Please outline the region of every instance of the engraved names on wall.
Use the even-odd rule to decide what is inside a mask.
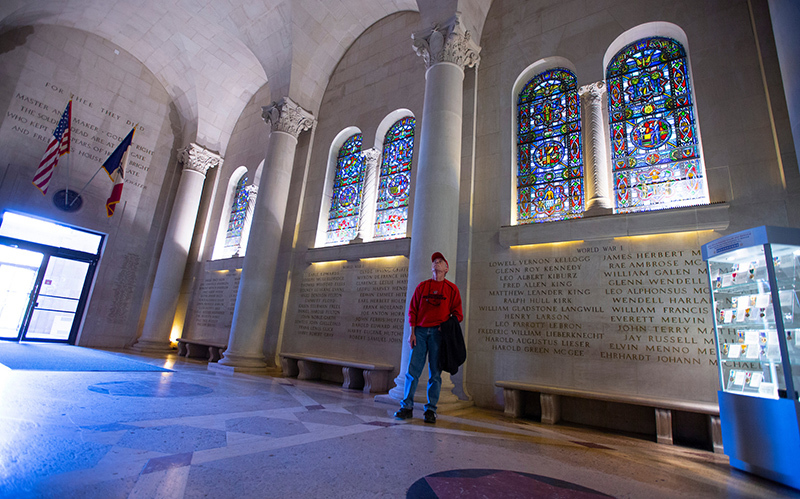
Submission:
[[[115,298],[110,302],[108,312],[106,316],[107,320],[113,324],[124,324],[128,321],[128,316],[136,287],[137,276],[139,272],[139,267],[142,259],[141,256],[135,253],[125,253],[122,257],[122,261],[112,282],[113,291],[112,296]]]
[[[300,286],[300,300],[298,304],[298,311],[295,321],[295,329],[297,334],[327,338],[333,337],[335,330],[340,328],[341,301],[345,288],[344,267],[327,266],[319,271],[307,272],[302,276]],[[316,270],[313,266],[311,270]]]
[[[707,367],[716,365],[706,269],[698,248],[652,249],[642,244],[614,241],[607,244],[574,243],[560,249],[557,254],[519,253],[521,257],[492,260],[486,265],[496,281],[489,288],[476,294],[478,348],[519,355],[568,357],[612,363],[649,363]]]
[[[206,271],[203,280],[200,284],[193,303],[194,310],[193,323],[198,332],[205,330],[221,331],[223,335],[227,335],[231,325],[241,273],[235,270],[228,271]]]
[[[322,338],[371,343],[399,343],[402,339],[405,314],[405,303],[408,269],[408,263],[406,258],[391,258],[386,262],[367,261],[347,263],[330,263],[311,265],[302,275],[293,326],[293,334],[313,338]]]

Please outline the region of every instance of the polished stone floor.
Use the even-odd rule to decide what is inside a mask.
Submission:
[[[170,372],[62,372],[11,370],[0,366],[0,497],[91,498],[248,498],[559,497],[563,498],[618,497],[800,497],[800,492],[729,468],[726,456],[584,429],[509,420],[500,412],[472,408],[440,413],[436,425],[424,424],[418,411],[413,420],[397,421],[391,416],[396,407],[373,401],[373,397],[328,384],[241,374],[231,376],[207,370],[205,363],[170,356],[166,359],[116,353],[174,371]]]

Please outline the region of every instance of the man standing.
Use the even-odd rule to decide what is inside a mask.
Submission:
[[[397,419],[410,419],[413,413],[414,395],[427,355],[429,370],[429,379],[427,389],[427,402],[425,406],[424,419],[425,423],[435,423],[437,405],[441,388],[441,370],[439,366],[439,352],[441,341],[440,325],[452,316],[460,323],[463,319],[462,304],[459,290],[455,284],[446,280],[445,276],[449,269],[448,262],[440,252],[435,252],[431,257],[433,278],[420,283],[416,288],[409,306],[408,316],[411,329],[409,340],[411,351],[406,377],[404,399],[401,403],[401,407],[394,415]]]

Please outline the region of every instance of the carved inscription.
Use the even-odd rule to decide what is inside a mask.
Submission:
[[[645,251],[623,244],[576,245],[564,256],[536,256],[487,262],[489,272],[497,281],[478,301],[479,325],[477,332],[482,349],[522,355],[571,357],[618,363],[678,364],[686,366],[716,366],[716,361],[706,267],[698,249],[684,249]]]
[[[198,290],[197,296],[194,302],[194,311],[193,322],[196,327],[207,328],[229,329],[231,325],[241,273],[236,271],[228,271],[226,272],[207,272]]]
[[[356,279],[357,304],[360,305],[361,313],[354,318],[347,330],[347,339],[356,340],[387,343],[399,343],[402,338],[405,313],[405,301],[408,271],[407,267],[388,267],[386,268],[363,268],[359,269]]]
[[[122,324],[126,323],[136,285],[136,277],[141,259],[139,255],[132,253],[126,253],[122,259],[122,264],[113,282],[113,293],[114,299],[111,304],[107,316],[107,320],[113,324]]]
[[[717,364],[711,319],[711,309],[706,268],[699,249],[626,253],[620,252],[606,254],[602,256],[603,278],[607,283],[604,295],[611,300],[611,335],[600,353],[601,358],[607,360],[627,360],[700,366]]]
[[[478,333],[484,341],[491,344],[491,350],[575,357],[583,357],[591,346],[602,340],[605,334],[600,328],[592,328],[580,318],[589,315],[605,314],[605,308],[583,297],[591,297],[594,291],[578,278],[587,273],[584,268],[591,259],[588,255],[545,257],[490,262],[489,266],[497,277],[499,289],[489,290],[489,298],[497,304],[491,305],[479,305],[479,311],[495,312],[497,318],[489,328],[479,328]]]
[[[405,299],[408,271],[407,260],[400,265],[385,265],[365,263],[327,264],[308,269],[302,277],[293,330],[300,336],[341,339],[350,342],[385,343],[399,343],[402,339],[405,314]]]
[[[300,303],[298,303],[298,311],[295,321],[296,332],[301,335],[315,336],[327,338],[334,336],[334,330],[340,326],[341,299],[345,289],[345,278],[343,269],[330,268],[320,272],[310,272],[303,275],[300,286]]]
[[[73,165],[78,166],[82,164],[95,168],[104,162],[125,137],[132,127],[136,125],[137,131],[130,153],[125,176],[125,184],[140,190],[146,189],[145,178],[150,167],[153,151],[141,145],[146,129],[132,118],[125,118],[114,111],[83,96],[71,94],[64,88],[51,82],[46,82],[44,86],[48,92],[58,95],[59,107],[46,103],[42,100],[21,92],[16,93],[4,117],[15,134],[35,139],[43,144],[42,152],[49,142],[70,97],[73,102],[71,129],[71,153]],[[54,99],[47,99],[52,103]]]

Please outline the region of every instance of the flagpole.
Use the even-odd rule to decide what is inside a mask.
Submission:
[[[71,130],[72,123],[71,122],[72,115],[71,104],[75,94],[71,94],[70,99],[68,105],[70,108],[70,122],[67,128],[69,131],[67,153],[66,152],[67,170],[66,186],[65,195],[65,200],[64,202],[65,206],[72,206],[72,202],[68,204],[69,200],[69,192],[70,194],[69,184],[71,173],[71,161],[68,159],[71,155],[71,147],[70,147],[72,131]]]
[[[68,206],[72,206],[77,199],[78,199],[82,193],[96,176],[103,168],[102,164],[95,173],[85,185],[78,193],[73,200]]]
[[[66,157],[67,165],[67,175],[66,182],[65,199],[64,204],[71,207],[71,203],[68,204],[69,199],[68,198],[70,190],[69,189],[70,170],[71,166],[71,161],[69,161],[69,154],[67,154],[67,159]]]
[[[116,172],[119,167],[123,169],[121,173],[124,175],[124,168],[127,166],[127,158],[129,150],[132,144],[133,134],[136,132],[134,127],[128,135],[112,153],[109,157],[98,169],[84,186],[78,193],[73,201],[67,206],[71,206],[80,196],[100,171],[105,168],[110,177],[115,183],[118,181],[111,177],[111,173]],[[120,148],[127,141],[127,147],[120,153]],[[111,164],[116,160],[116,165]],[[124,164],[119,163],[124,160]],[[119,154],[123,155],[119,158]],[[113,215],[113,208],[111,212]],[[109,167],[111,168],[109,173]]]

